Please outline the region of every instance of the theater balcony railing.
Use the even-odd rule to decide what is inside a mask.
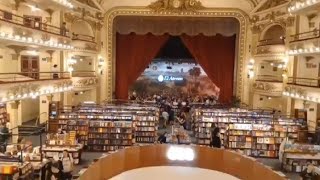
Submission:
[[[315,12],[317,12],[319,7],[320,7],[320,0],[292,0],[288,6],[288,12],[291,14],[309,14]]]
[[[315,54],[319,54],[320,52],[320,31],[319,29],[315,29],[315,30],[299,33],[295,34],[290,36],[289,47],[289,49],[288,54],[292,56],[304,55]]]
[[[73,89],[71,77],[69,72],[15,72],[13,73],[0,73],[0,103],[6,102],[12,100],[16,100],[28,98],[35,98],[36,96],[61,92],[68,91]]]
[[[293,85],[298,86],[310,88],[320,88],[320,78],[311,78],[295,77],[289,77],[288,80],[287,84],[289,85]]]
[[[64,38],[69,39],[70,37],[69,32],[66,28],[54,26],[46,23],[41,22],[39,19],[29,17],[25,17],[11,13],[12,12],[5,11],[0,9],[0,22],[15,26],[20,29],[20,28],[24,28],[34,30],[45,33],[57,36],[60,38]]]
[[[72,74],[73,90],[76,91],[83,91],[95,89],[98,85],[98,78],[95,71],[73,71]]]
[[[72,36],[72,40],[75,41],[81,41],[85,42],[92,43],[96,44],[95,39],[95,37],[87,35],[79,34],[77,34],[73,33]]]
[[[76,47],[75,50],[76,51],[88,53],[93,54],[97,54],[98,48],[95,38],[95,37],[87,35],[79,34],[72,33],[72,46]]]
[[[282,96],[282,92],[284,88],[282,76],[264,75],[258,75],[256,80],[253,86],[254,93],[262,95],[277,97],[278,97]]]
[[[258,75],[256,81],[267,82],[273,82],[277,83],[281,82],[281,83],[283,82],[283,78],[282,76],[266,75]]]
[[[270,57],[271,56],[283,56],[285,53],[285,45],[284,40],[279,38],[280,39],[266,39],[258,41],[257,47],[256,48],[255,57],[266,56]]]

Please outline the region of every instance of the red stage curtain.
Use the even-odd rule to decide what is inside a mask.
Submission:
[[[157,54],[168,39],[169,35],[156,36],[149,33],[144,35],[138,35],[133,33],[126,35],[118,34],[117,32],[116,39],[116,99],[128,99],[128,92],[129,88],[146,68],[152,60]]]
[[[226,103],[230,103],[233,95],[233,85],[234,71],[235,49],[235,45],[236,35],[230,37],[226,37],[219,34],[215,36],[210,36],[212,37],[201,35],[194,36],[182,35],[181,38],[191,53],[207,74],[210,79],[220,88],[219,102]]]

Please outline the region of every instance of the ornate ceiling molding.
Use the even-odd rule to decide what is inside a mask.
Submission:
[[[245,76],[244,76],[246,53],[246,45],[245,47],[247,36],[248,18],[247,14],[242,11],[238,9],[216,8],[207,8],[195,11],[180,11],[178,13],[171,11],[157,11],[153,10],[149,7],[119,7],[109,10],[105,15],[104,26],[105,26],[107,35],[106,40],[106,47],[107,53],[105,65],[106,70],[106,74],[104,78],[106,78],[106,86],[107,90],[104,90],[106,94],[101,93],[103,99],[112,99],[112,97],[115,81],[114,65],[115,63],[115,42],[114,21],[117,16],[164,16],[171,17],[169,16],[182,17],[211,17],[209,18],[218,17],[230,17],[234,18],[238,20],[240,25],[238,44],[237,56],[238,58],[235,65],[237,66],[234,80],[236,89],[235,88],[235,93],[238,97],[243,98],[244,85],[243,85]]]
[[[165,11],[168,12],[179,13],[191,11],[197,11],[203,9],[205,9],[204,8],[201,2],[196,0],[158,0],[155,2],[151,3],[148,7],[157,12]]]

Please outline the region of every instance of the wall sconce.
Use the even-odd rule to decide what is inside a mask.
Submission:
[[[255,63],[254,59],[250,59],[248,65],[247,64],[248,70],[248,78],[252,79],[254,76],[254,63]]]

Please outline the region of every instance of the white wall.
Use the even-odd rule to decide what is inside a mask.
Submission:
[[[281,111],[281,114],[287,114],[287,99],[284,97],[272,97],[269,100],[267,96],[257,95],[259,94],[254,94],[253,97],[253,108],[256,109],[274,109],[278,111]]]
[[[21,109],[18,110],[21,111],[21,117],[22,123],[26,122],[30,120],[36,119],[38,117],[39,113],[39,98],[35,98],[37,99],[26,99],[21,101]]]
[[[316,65],[316,67],[314,68],[307,68],[307,59],[306,61],[305,57],[300,56],[299,58],[298,56],[298,64],[297,73],[297,77],[310,78],[315,78],[319,77],[319,67],[320,59],[317,57],[308,61],[308,63],[311,63]]]
[[[79,94],[77,95],[76,96],[74,92],[72,95],[72,105],[77,105],[85,101],[95,101],[95,103],[97,99],[96,98],[96,89],[92,89],[94,90],[84,91],[83,90],[83,94],[80,94],[80,92],[76,92]]]

